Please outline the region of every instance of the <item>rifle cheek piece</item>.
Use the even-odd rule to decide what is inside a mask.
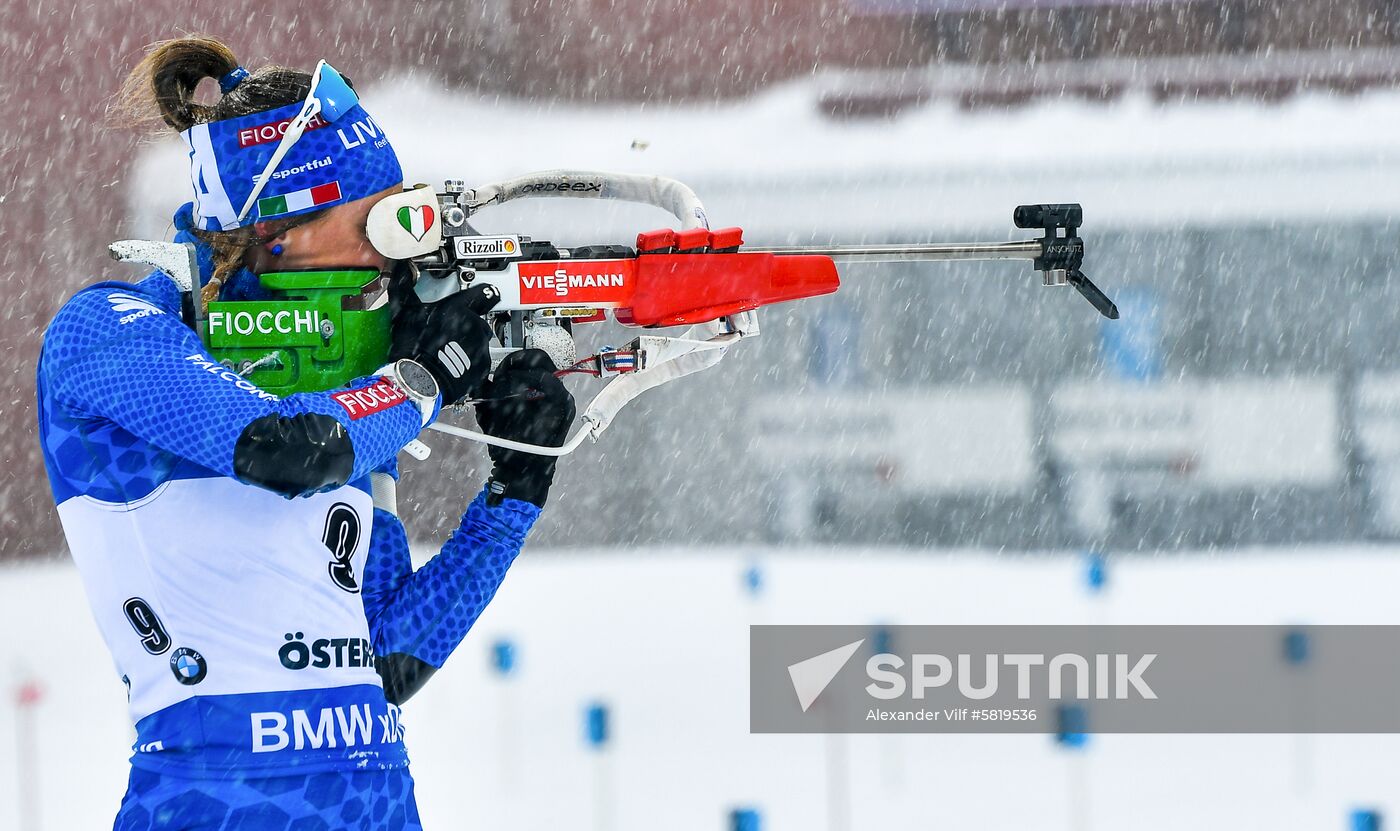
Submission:
[[[439,198],[432,188],[425,184],[418,184],[399,193],[381,199],[372,206],[366,221],[366,235],[371,244],[379,253],[392,260],[406,260],[436,252],[441,247],[443,238],[442,211]]]

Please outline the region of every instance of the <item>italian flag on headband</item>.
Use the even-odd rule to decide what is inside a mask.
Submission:
[[[341,194],[339,181],[334,181],[322,185],[277,196],[258,199],[258,217],[263,219],[339,201]]]

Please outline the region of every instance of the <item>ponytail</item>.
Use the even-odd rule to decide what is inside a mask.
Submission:
[[[279,66],[264,66],[250,73],[234,73],[242,67],[231,49],[225,43],[210,37],[194,36],[156,42],[126,78],[108,114],[117,122],[132,127],[154,126],[158,122],[179,133],[194,125],[241,116],[302,102],[310,90],[311,74]],[[267,240],[256,237],[250,226],[226,231],[191,231],[213,249],[214,275],[200,292],[203,305],[216,298],[223,281],[241,266],[247,250]],[[194,96],[205,78],[220,81],[222,95],[213,106],[197,103]],[[275,227],[274,237],[287,227],[312,220],[320,214],[304,214]]]
[[[188,37],[156,43],[127,77],[118,95],[118,109],[139,123],[153,121],[156,116],[166,125],[178,132],[200,123],[215,120],[214,108],[195,102],[194,95],[201,81],[207,78],[220,78],[240,66],[231,49],[220,41],[205,37]]]

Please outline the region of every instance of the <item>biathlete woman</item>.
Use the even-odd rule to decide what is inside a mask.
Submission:
[[[202,290],[188,298],[159,270],[138,283],[102,282],[81,290],[60,310],[45,333],[37,377],[41,442],[55,501],[92,609],[127,691],[137,735],[129,784],[115,828],[172,831],[420,828],[398,707],[448,658],[493,596],[545,503],[555,468],[551,458],[491,448],[492,476],[433,560],[414,572],[406,532],[393,511],[396,454],[449,404],[479,393],[478,418],[487,433],[533,443],[560,445],[575,412],[572,400],[542,352],[512,354],[489,379],[487,299],[462,292],[428,305],[410,297],[395,304],[392,357],[417,361],[436,381],[437,392],[400,381],[390,367],[338,390],[276,398],[216,363],[189,324],[181,304],[261,298],[259,273],[368,267],[403,274],[367,241],[366,216],[377,200],[403,192],[403,172],[391,146],[345,79],[322,61],[313,74],[271,66],[249,73],[216,39],[185,38],[158,44],[134,70],[123,91],[126,104],[145,105],[182,136],[190,152],[194,199],[176,213],[177,240],[198,244]],[[193,101],[203,79],[216,79],[222,95],[211,107]]]

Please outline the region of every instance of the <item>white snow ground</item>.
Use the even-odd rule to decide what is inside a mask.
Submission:
[[[1113,564],[1106,594],[1088,595],[1079,558],[910,550],[679,550],[638,553],[529,551],[452,662],[406,710],[407,736],[427,829],[595,829],[598,794],[607,794],[611,830],[723,829],[731,806],[757,805],[769,829],[972,828],[994,830],[1344,829],[1351,809],[1368,805],[1400,817],[1400,736],[1094,736],[1086,752],[1062,751],[1049,736],[772,736],[747,733],[747,624],[752,623],[1395,623],[1394,587],[1400,583],[1400,552],[1384,546],[1137,557]],[[73,567],[57,564],[0,570],[0,654],[6,681],[0,715],[0,828],[17,829],[13,686],[30,674],[41,680],[48,694],[36,711],[39,757],[25,761],[37,775],[45,831],[106,827],[123,789],[129,741],[122,690],[93,626]],[[602,760],[584,746],[583,709],[596,698],[612,705],[616,742]],[[504,634],[519,643],[519,675],[503,682],[489,670],[489,644]],[[833,823],[828,813],[834,781],[849,789],[849,824]],[[746,593],[741,575],[754,561],[763,565],[766,589],[756,600]]]

